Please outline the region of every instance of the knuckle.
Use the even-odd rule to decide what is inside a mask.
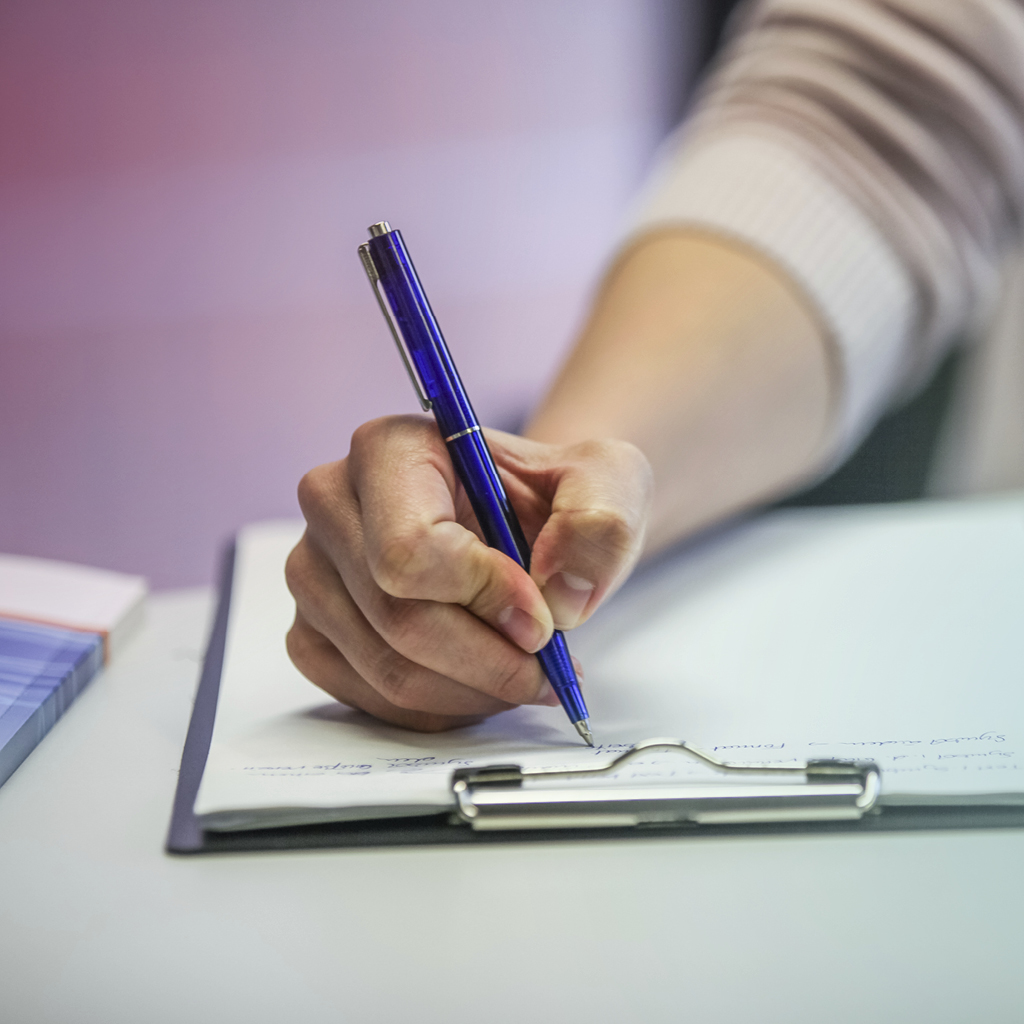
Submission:
[[[387,593],[396,598],[411,598],[419,595],[422,578],[428,567],[429,560],[426,553],[426,539],[422,530],[407,530],[386,539],[373,557],[372,571],[377,584]]]
[[[609,438],[597,438],[581,441],[572,447],[578,459],[585,461],[606,462],[610,455],[615,455],[615,447],[619,442]]]
[[[374,419],[363,423],[354,430],[350,443],[350,455],[357,460],[373,459],[375,465],[381,447],[406,444],[410,438],[432,437],[431,429],[432,420],[422,416],[408,415],[392,415]]]
[[[642,451],[633,443],[618,438],[587,439],[574,446],[577,457],[582,461],[615,466],[619,473],[625,472],[646,479],[651,475],[649,461]]]
[[[386,421],[383,417],[362,423],[354,430],[350,442],[350,451],[354,454],[362,452],[369,448],[372,448],[380,437],[385,427]]]
[[[285,638],[286,650],[292,662],[307,678],[311,678],[310,672],[314,663],[317,645],[314,640],[310,629],[297,622],[288,631]]]
[[[293,625],[286,634],[285,640],[286,650],[292,662],[301,669],[304,658],[305,659],[308,649],[308,645],[304,637],[301,636],[298,627]]]
[[[329,503],[332,490],[332,467],[338,464],[325,464],[308,471],[300,480],[297,491],[299,503],[304,515],[308,519]]]
[[[374,689],[392,705],[403,710],[422,710],[419,706],[415,689],[412,683],[414,674],[408,660],[394,649],[385,648],[377,658],[372,670],[370,682]]]
[[[379,631],[390,646],[402,656],[415,657],[416,652],[422,648],[427,634],[424,628],[423,605],[417,601],[398,598],[386,601],[381,611]]]
[[[313,590],[313,578],[315,574],[315,570],[306,548],[306,543],[303,539],[288,555],[285,566],[285,580],[289,590],[297,601],[303,600]]]
[[[617,508],[600,507],[572,512],[572,527],[582,545],[595,549],[601,554],[617,560],[632,554],[642,539],[642,527],[623,511]]]

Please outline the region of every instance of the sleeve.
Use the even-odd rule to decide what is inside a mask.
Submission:
[[[843,387],[835,441],[836,456],[850,449],[894,398],[919,384],[996,284],[1000,258],[1019,233],[1024,197],[1024,6],[1015,0],[761,0],[742,8],[729,42],[699,95],[693,113],[668,142],[630,222],[631,236],[682,224],[727,236],[758,251],[785,270],[816,309],[833,343]]]

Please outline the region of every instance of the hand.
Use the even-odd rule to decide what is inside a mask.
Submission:
[[[568,446],[544,444],[496,431],[485,431],[489,446],[532,549],[531,573],[485,543],[432,418],[403,416],[372,421],[356,430],[348,458],[313,469],[299,484],[299,502],[309,525],[287,562],[286,577],[298,609],[287,639],[289,655],[303,674],[339,701],[401,726],[430,732],[465,725],[520,704],[559,704],[533,653],[549,641],[553,628],[570,629],[584,621],[628,575],[641,551],[651,494],[650,469],[641,451],[623,441],[588,441]]]

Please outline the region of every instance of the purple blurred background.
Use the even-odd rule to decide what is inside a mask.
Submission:
[[[414,408],[413,397],[354,252],[370,223],[385,217],[404,231],[483,421],[506,427],[519,422],[564,353],[633,192],[676,107],[688,64],[689,4],[660,0],[519,0],[514,4],[444,1],[252,0],[4,0],[0,13],[0,550],[62,558],[146,574],[158,588],[210,580],[221,544],[244,521],[297,514],[294,486],[306,468],[345,455],[350,433],[364,419]]]

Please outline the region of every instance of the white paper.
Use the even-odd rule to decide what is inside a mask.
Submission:
[[[1020,755],[1024,705],[1024,496],[997,500],[779,512],[724,532],[643,571],[589,623],[570,635],[570,645],[586,668],[585,691],[598,748],[584,748],[559,708],[520,708],[475,727],[440,735],[422,735],[386,726],[333,702],[299,675],[287,658],[283,640],[295,609],[283,580],[284,559],[301,532],[301,524],[289,522],[250,526],[240,535],[221,693],[211,750],[195,808],[207,827],[230,828],[427,812],[449,806],[448,781],[452,767],[508,761],[547,767],[595,765],[650,735],[685,738],[730,760],[787,763],[817,757],[872,758],[882,766],[884,802],[1024,802],[1024,759]],[[623,770],[620,781],[716,778],[677,754],[652,754]]]

